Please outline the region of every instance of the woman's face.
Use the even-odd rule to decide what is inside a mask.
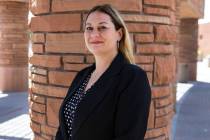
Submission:
[[[97,12],[94,12],[89,15],[85,24],[85,28],[84,35],[86,46],[91,53],[93,53],[93,55],[103,55],[109,53],[117,53],[117,41],[120,41],[122,34],[122,32],[120,28],[118,31],[116,30],[114,25],[111,20],[110,16],[104,13],[95,11]]]

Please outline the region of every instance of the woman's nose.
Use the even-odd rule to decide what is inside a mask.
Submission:
[[[94,30],[90,33],[91,37],[100,36],[100,32],[98,30]]]

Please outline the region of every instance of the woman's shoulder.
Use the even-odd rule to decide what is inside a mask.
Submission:
[[[146,90],[146,91],[150,92],[150,88],[149,83],[146,72],[139,66],[134,64],[125,64],[120,75],[119,74],[120,86],[119,91],[130,91],[129,94],[132,90],[132,93],[133,95],[139,93],[135,91],[143,92],[142,91],[142,90]],[[142,95],[144,94],[140,94],[138,95]]]
[[[122,85],[128,85],[132,83],[133,82],[141,82],[147,80],[147,75],[145,71],[140,67],[138,65],[132,64],[125,64],[120,73],[119,78],[121,82]]]
[[[122,71],[123,74],[128,74],[130,76],[145,75],[146,73],[140,66],[133,64],[125,64]]]

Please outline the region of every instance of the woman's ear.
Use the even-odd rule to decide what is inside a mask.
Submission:
[[[118,40],[120,41],[122,39],[123,33],[123,29],[121,28],[117,30],[118,34]]]

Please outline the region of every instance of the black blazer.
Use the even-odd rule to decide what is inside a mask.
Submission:
[[[114,59],[109,67],[102,75],[95,84],[91,88],[85,97],[80,103],[75,115],[73,126],[72,136],[72,140],[143,140],[147,129],[147,125],[149,110],[151,99],[151,91],[148,80],[146,74],[142,69],[135,65],[128,64],[122,54],[118,52],[118,54]],[[63,102],[61,105],[59,115],[59,122],[60,124],[56,136],[56,140],[67,140],[69,139],[67,135],[64,123],[63,109],[64,105],[68,98],[70,98],[73,93],[81,83],[88,74],[95,69],[95,62],[94,64],[84,69],[78,73],[73,81]]]

